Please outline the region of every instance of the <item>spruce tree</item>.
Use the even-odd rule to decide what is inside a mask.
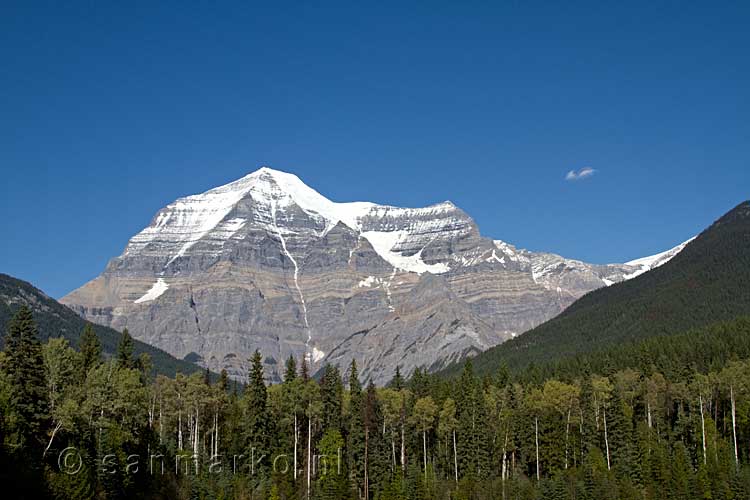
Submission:
[[[409,381],[409,387],[413,394],[417,399],[428,395],[428,377],[420,367],[416,367]]]
[[[268,399],[267,390],[264,380],[264,372],[261,353],[257,349],[251,359],[251,367],[248,384],[245,391],[246,402],[247,456],[257,463],[261,457],[266,456],[260,461],[261,467],[268,464],[270,459],[271,437],[271,422],[267,405]]]
[[[91,324],[87,323],[82,332],[79,346],[80,346],[82,370],[82,379],[85,379],[86,375],[90,369],[97,365],[101,360],[101,355],[102,349],[101,344]]]
[[[132,337],[131,337],[127,328],[125,328],[122,333],[121,339],[118,345],[117,352],[117,357],[118,365],[123,368],[135,368],[134,349],[134,343]]]
[[[476,383],[473,371],[472,362],[467,360],[458,383],[456,398],[458,425],[456,434],[457,442],[458,468],[460,476],[473,475],[477,472],[477,464],[474,456],[476,445],[475,440],[475,405],[474,399]]]
[[[47,428],[50,421],[48,396],[42,349],[38,336],[37,327],[30,309],[23,305],[10,321],[5,340],[5,352],[6,356],[3,368],[9,376],[9,382],[13,389],[10,402],[10,410],[14,415],[12,427],[8,431],[8,437],[17,453],[15,457],[19,464],[24,464],[31,475],[41,474],[41,466]],[[39,484],[28,484],[24,486],[35,488]],[[34,482],[39,479],[27,479]]]
[[[350,403],[348,416],[347,455],[347,462],[351,487],[354,492],[356,498],[362,497],[364,474],[364,457],[365,439],[363,421],[363,398],[361,385],[358,376],[356,361],[352,360],[349,372]]]
[[[339,370],[334,366],[327,364],[324,370],[324,374],[321,380],[321,392],[323,407],[323,428],[327,430],[332,429],[341,430],[341,417],[343,393],[343,387]]]
[[[369,490],[365,492],[365,498],[375,498],[375,493],[385,487],[390,478],[388,473],[390,463],[388,442],[381,432],[383,425],[383,417],[382,412],[374,384],[370,380],[364,398],[364,407],[365,453],[367,485]]]
[[[229,384],[228,375],[226,369],[222,369],[220,374],[219,385],[219,391],[222,396],[226,394],[229,388]]]
[[[297,378],[297,368],[296,361],[293,354],[291,354],[286,363],[286,368],[284,378],[284,382],[291,382]]]
[[[404,388],[405,384],[403,377],[400,370],[400,365],[397,365],[394,377],[389,385],[393,390],[399,391]]]

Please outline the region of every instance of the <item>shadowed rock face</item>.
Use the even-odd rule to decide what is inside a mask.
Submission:
[[[666,262],[668,255],[652,260],[642,259],[631,265],[592,265],[551,254],[528,252],[498,240],[483,238],[472,218],[449,202],[412,210],[366,203],[333,203],[302,183],[296,176],[265,168],[208,192],[177,200],[158,212],[149,226],[131,239],[122,255],[111,260],[102,274],[61,300],[89,320],[119,329],[127,327],[134,337],[218,371],[225,368],[233,378],[245,378],[249,356],[256,348],[262,353],[270,379],[278,380],[288,356],[306,357],[314,370],[329,362],[344,367],[356,358],[364,378],[385,384],[399,366],[406,375],[419,366],[432,370],[497,344],[556,315],[584,293]]]

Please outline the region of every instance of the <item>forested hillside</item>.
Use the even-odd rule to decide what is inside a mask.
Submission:
[[[0,345],[1,347],[8,323],[14,313],[23,305],[29,306],[39,329],[39,336],[41,340],[57,337],[65,337],[74,346],[78,346],[81,335],[86,325],[91,325],[101,342],[104,355],[110,356],[115,353],[122,334],[114,329],[91,323],[83,319],[67,307],[59,303],[29,283],[5,274],[0,273]],[[202,371],[196,364],[177,359],[162,350],[133,339],[135,355],[148,354],[154,369],[158,373],[173,376],[178,372],[186,374]]]
[[[288,359],[283,384],[266,386],[260,353],[253,356],[247,388],[241,396],[224,375],[216,385],[199,374],[152,378],[138,363],[128,342],[121,343],[114,358],[103,361],[95,335],[86,334],[77,353],[64,338],[39,343],[30,310],[22,307],[11,322],[0,359],[0,479],[25,491],[18,494],[25,498],[326,499],[587,499],[750,499],[750,320],[742,319],[690,332],[679,344],[632,344],[632,352],[643,352],[646,358],[628,357],[628,350],[608,352],[605,363],[559,366],[549,371],[559,376],[542,379],[533,367],[516,377],[501,368],[494,377],[476,377],[469,361],[458,378],[449,380],[417,371],[408,382],[397,376],[388,387],[360,386],[355,362],[344,375],[329,365],[318,382],[309,377],[306,363]],[[702,351],[708,336],[715,336],[718,348]]]
[[[557,317],[515,338],[477,356],[473,363],[479,373],[491,373],[504,363],[513,371],[533,363],[539,364],[597,351],[624,342],[660,335],[681,333],[693,328],[750,314],[750,202],[745,201],[715,222],[666,264],[630,280],[591,292],[578,300]],[[461,370],[460,366],[454,366],[445,373],[455,375]]]

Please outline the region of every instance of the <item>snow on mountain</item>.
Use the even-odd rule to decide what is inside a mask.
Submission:
[[[439,232],[446,223],[442,220],[431,219],[423,222],[420,218],[456,209],[450,202],[416,209],[379,205],[369,202],[333,202],[306,185],[295,175],[264,167],[238,180],[203,193],[178,199],[159,212],[151,224],[131,239],[124,254],[136,253],[157,239],[167,244],[170,257],[165,267],[184,255],[194,244],[214,231],[216,239],[228,239],[248,222],[240,217],[224,221],[234,207],[246,196],[252,197],[259,205],[267,206],[276,232],[281,235],[290,228],[281,228],[276,222],[276,215],[294,204],[311,215],[321,217],[327,222],[323,235],[339,222],[358,232],[367,239],[379,255],[396,269],[421,274],[427,272],[438,274],[446,272],[450,268],[444,263],[426,264],[421,257],[421,251],[406,256],[401,248],[413,236]],[[372,220],[405,220],[409,223],[403,227],[390,224],[376,229],[362,221],[366,218]],[[425,240],[422,249],[431,243]]]
[[[683,250],[686,245],[696,238],[692,237],[684,242],[666,251],[653,255],[633,260],[625,263],[625,265],[639,268],[623,277],[626,279],[631,279],[650,270],[660,266],[671,260],[676,255]]]
[[[264,167],[228,184],[179,199],[160,209],[149,225],[130,239],[122,255],[113,258],[101,275],[61,300],[89,320],[119,329],[128,327],[134,336],[180,357],[189,356],[215,371],[226,369],[232,378],[245,378],[248,358],[255,349],[261,350],[269,377],[280,376],[279,370],[288,356],[305,357],[313,370],[330,362],[343,367],[357,359],[363,377],[382,383],[389,380],[398,365],[407,376],[416,366],[434,370],[517,335],[553,317],[585,293],[635,276],[665,262],[682,249],[687,242],[664,253],[623,264],[595,265],[549,253],[526,251],[503,241],[484,238],[470,216],[448,201],[420,208],[404,208],[365,202],[333,202],[305,184],[295,175]]]
[[[170,287],[161,276],[146,293],[142,296],[134,301],[134,303],[138,304],[155,300],[165,292]]]
[[[170,262],[186,253],[190,247],[219,225],[236,204],[240,201],[252,186],[248,176],[232,183],[213,189],[201,194],[181,198],[170,204],[158,213],[151,225],[133,237],[125,250],[125,254],[137,252],[158,237],[172,244],[174,252],[170,256]]]

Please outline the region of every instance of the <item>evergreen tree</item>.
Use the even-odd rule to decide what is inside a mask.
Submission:
[[[389,385],[392,388],[397,391],[399,391],[403,389],[405,385],[403,377],[400,369],[400,365],[397,365],[394,377]]]
[[[117,357],[118,365],[123,368],[135,368],[134,349],[134,343],[132,337],[131,337],[127,328],[125,328],[122,333],[121,339],[117,348]]]
[[[388,473],[390,461],[388,444],[381,431],[383,424],[383,417],[375,387],[372,381],[368,385],[364,399],[364,414],[363,418],[365,437],[365,499],[375,498],[375,492],[385,487],[390,478]]]
[[[286,367],[284,378],[284,382],[290,382],[297,378],[297,368],[296,361],[293,355],[290,355],[286,363]]]
[[[488,458],[486,446],[486,419],[481,389],[481,385],[477,383],[473,373],[472,363],[469,359],[465,364],[461,377],[458,383],[458,393],[456,398],[458,422],[457,439],[459,475],[470,475],[475,478],[486,473],[488,468]]]
[[[5,366],[13,388],[12,407],[18,417],[15,422],[17,444],[33,453],[39,452],[40,457],[44,433],[49,420],[49,404],[47,398],[47,388],[41,344],[37,337],[37,328],[29,308],[22,306],[11,320],[5,342],[6,361]]]
[[[50,418],[47,387],[41,343],[38,339],[37,327],[29,308],[23,305],[11,319],[5,339],[5,357],[3,368],[8,376],[8,382],[12,388],[9,404],[13,418],[8,430],[9,435],[6,439],[10,441],[16,465],[21,468],[22,477],[15,479],[23,482],[21,486],[37,492],[43,487],[40,481],[43,451],[45,447],[45,437]]]
[[[420,367],[416,367],[409,381],[409,388],[413,394],[417,399],[428,395],[428,377]]]
[[[341,430],[341,423],[343,391],[343,386],[338,368],[329,364],[326,364],[321,382],[321,392],[323,407],[323,428]]]
[[[270,462],[271,440],[271,422],[268,410],[268,394],[264,379],[264,372],[261,353],[257,349],[251,359],[251,366],[248,385],[245,391],[246,403],[246,432],[247,450],[246,455],[260,465],[262,470]]]
[[[226,395],[228,391],[229,387],[228,373],[227,373],[226,369],[222,369],[220,374],[219,385],[219,390],[222,395]]]
[[[89,370],[98,364],[101,360],[101,355],[102,349],[101,344],[91,324],[87,323],[83,330],[80,340],[79,346],[80,346],[82,370],[82,379],[84,379]]]
[[[361,385],[359,379],[356,361],[352,360],[348,376],[350,393],[350,399],[347,430],[347,461],[349,476],[351,487],[357,498],[363,496],[364,466],[365,440],[363,420],[363,398]]]

